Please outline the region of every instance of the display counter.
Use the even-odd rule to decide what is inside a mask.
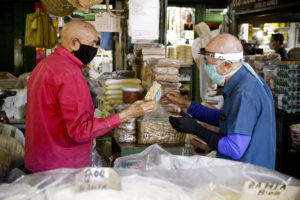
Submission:
[[[133,144],[119,143],[114,136],[113,139],[112,147],[114,151],[122,156],[125,156],[133,154],[139,153],[146,149],[150,145],[139,144],[135,143]],[[161,147],[168,152],[175,155],[190,156],[192,155],[192,146],[189,144],[162,144]]]

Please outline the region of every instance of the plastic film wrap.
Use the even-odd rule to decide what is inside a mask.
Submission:
[[[246,182],[261,183],[270,183],[269,187],[279,185],[277,188],[282,188],[281,186],[297,188],[291,196],[284,198],[279,198],[288,193],[287,189],[280,189],[280,197],[270,198],[266,198],[269,200],[298,200],[300,196],[299,190],[300,180],[294,178],[275,171],[245,163],[201,156],[176,156],[169,153],[156,144],[149,147],[140,153],[118,158],[114,163],[114,170],[121,176],[122,190],[117,192],[110,190],[97,190],[75,193],[75,175],[82,169],[59,169],[23,176],[11,184],[4,184],[0,185],[0,199],[11,200],[54,200],[58,199],[71,200],[77,199],[84,200],[104,199],[125,200],[145,199],[168,200],[262,200],[257,196],[252,198],[245,193],[244,187]]]
[[[184,143],[185,141],[186,134],[178,132],[174,129],[172,127],[168,119],[170,115],[164,108],[162,105],[158,104],[157,107],[156,111],[150,114],[145,116],[141,119],[137,119],[138,129],[138,143],[141,144],[152,144],[156,143],[161,144],[175,144]]]
[[[177,75],[159,74],[155,74],[155,80],[157,81],[172,82],[178,83],[179,81],[179,76]]]
[[[160,59],[158,60],[156,65],[158,66],[156,67],[167,67],[176,68],[180,68],[180,64],[179,60],[167,58],[165,59]]]
[[[173,129],[168,121],[154,120],[149,120],[145,121],[141,120],[138,120],[138,131],[139,129],[138,142],[140,144],[152,144],[156,143],[161,144],[174,144],[183,143],[185,142],[185,138],[186,134],[180,133]]]
[[[158,74],[162,74],[177,75],[178,77],[179,72],[178,68],[168,67],[169,68],[163,67],[154,67],[153,70],[154,73]]]

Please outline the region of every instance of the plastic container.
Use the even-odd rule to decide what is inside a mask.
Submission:
[[[128,87],[124,87],[123,90],[123,103],[129,104],[133,103],[138,100],[141,100],[142,98],[142,92],[141,88]]]

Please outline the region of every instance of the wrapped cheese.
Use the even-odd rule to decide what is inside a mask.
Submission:
[[[145,97],[145,101],[159,101],[159,100],[161,96],[161,85],[155,81],[151,87],[148,91]]]
[[[161,84],[163,92],[164,91],[171,91],[169,90],[174,91],[178,91],[181,85],[181,83],[166,82],[164,81],[156,81]]]
[[[154,73],[159,74],[163,74],[174,75],[178,76],[179,72],[178,68],[168,67],[169,68],[163,67],[155,67],[153,70]]]
[[[158,81],[174,82],[177,83],[179,82],[179,78],[178,75],[172,75],[160,74],[156,74],[155,76],[155,80]]]
[[[167,67],[180,68],[180,64],[179,60],[167,58],[165,59],[160,59],[158,60],[156,65],[158,66],[156,67]]]

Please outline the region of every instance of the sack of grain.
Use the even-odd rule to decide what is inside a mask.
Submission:
[[[9,153],[3,149],[0,148],[0,177],[6,176],[8,173],[10,169],[11,165],[11,158]]]
[[[2,149],[9,153],[9,154],[11,158],[11,167],[13,168],[18,167],[24,163],[24,157],[25,151],[23,146],[15,139],[11,137],[6,135],[0,134],[0,149]]]

